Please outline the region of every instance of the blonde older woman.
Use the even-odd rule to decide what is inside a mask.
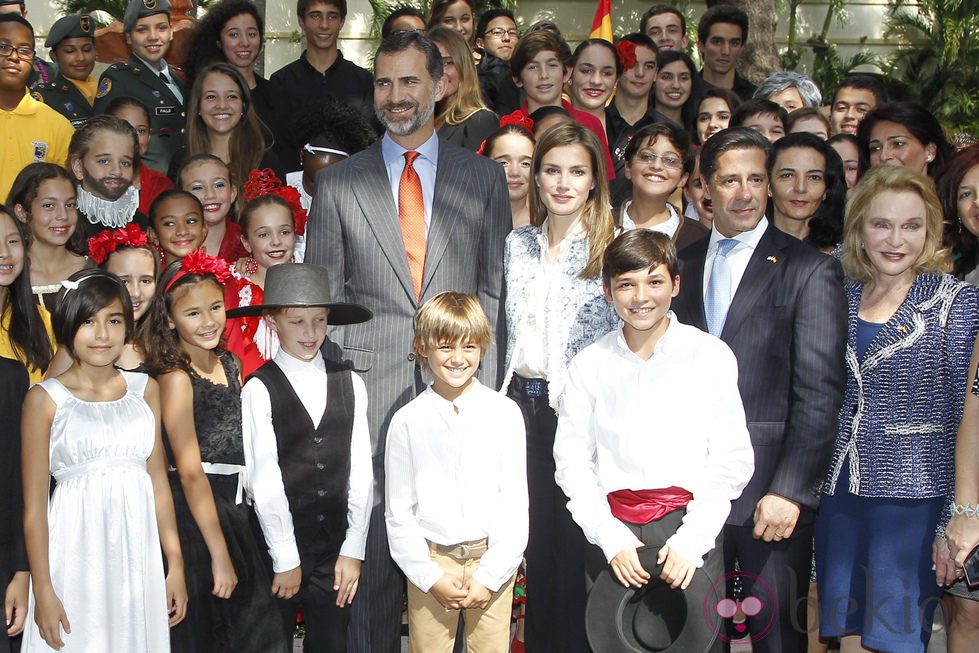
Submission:
[[[841,652],[879,650],[923,653],[927,647],[934,611],[941,593],[932,570],[934,535],[952,494],[953,454],[970,369],[968,362],[979,326],[979,289],[946,274],[952,268],[947,250],[942,249],[942,211],[931,180],[921,172],[894,166],[880,166],[865,174],[853,191],[844,224],[842,264],[848,277],[849,333],[846,355],[847,375],[839,429],[815,530],[817,576],[819,580],[820,632],[823,637],[841,637]]]

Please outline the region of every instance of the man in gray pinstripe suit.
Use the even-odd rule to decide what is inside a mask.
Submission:
[[[336,301],[358,302],[374,312],[370,323],[345,327],[332,333],[336,353],[365,379],[369,396],[368,417],[372,440],[376,503],[371,521],[365,562],[348,637],[350,649],[359,653],[394,653],[399,651],[403,578],[389,556],[383,513],[384,484],[383,467],[386,433],[392,414],[424,388],[411,346],[414,314],[425,300],[447,289],[476,295],[496,330],[496,343],[505,342],[502,290],[504,241],[512,223],[503,169],[490,160],[437,139],[434,129],[434,104],[444,92],[443,63],[438,49],[427,37],[415,32],[398,32],[384,40],[375,56],[374,104],[377,117],[387,129],[381,141],[344,162],[324,169],[319,175],[308,228],[306,260],[329,268],[332,293]],[[405,152],[419,152],[410,165],[418,172],[424,201],[425,243],[423,271],[418,292],[410,269],[399,214],[399,185],[406,166]],[[484,384],[494,388],[500,386],[501,348],[495,343],[484,358],[479,376]]]

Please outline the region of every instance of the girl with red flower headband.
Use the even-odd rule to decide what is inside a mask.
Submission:
[[[533,134],[533,121],[517,111],[502,118],[500,122],[501,126],[484,141],[479,153],[497,162],[503,167],[506,177],[511,207],[513,228],[517,228],[530,224],[529,194],[531,179],[531,166],[535,142]]]
[[[121,279],[130,297],[134,318],[133,336],[125,346],[116,366],[126,370],[147,372],[148,368],[143,360],[148,336],[147,317],[151,303],[156,293],[159,270],[159,261],[145,234],[137,225],[131,223],[124,228],[113,231],[106,231],[89,241],[90,258],[102,269],[115,275]]]
[[[271,581],[263,563],[262,552],[250,526],[251,509],[243,500],[244,461],[240,398],[241,368],[236,356],[220,347],[226,318],[223,285],[231,274],[226,260],[197,251],[166,268],[159,281],[161,291],[156,295],[148,317],[151,336],[146,358],[160,385],[162,419],[170,467],[177,470],[170,475],[181,545],[184,555],[190,605],[187,620],[170,631],[172,650],[218,650],[285,653],[278,617],[269,589]]]
[[[286,186],[269,170],[253,172],[245,188],[245,196],[249,200],[242,212],[239,224],[242,230],[242,242],[250,257],[244,264],[236,268],[226,288],[225,298],[228,309],[261,304],[264,297],[265,274],[269,267],[301,259],[296,253],[299,236],[305,229],[306,211],[301,207],[299,193],[294,187]],[[241,358],[244,376],[248,375],[276,355],[279,345],[276,334],[259,316],[228,319],[225,333],[228,349]]]

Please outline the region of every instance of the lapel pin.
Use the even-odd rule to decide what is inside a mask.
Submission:
[[[779,261],[778,260],[776,256],[768,256],[766,260],[772,263],[776,263]]]

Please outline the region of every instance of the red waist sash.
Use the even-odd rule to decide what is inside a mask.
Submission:
[[[672,486],[667,488],[637,491],[625,489],[609,493],[607,497],[612,513],[616,518],[630,523],[642,525],[655,521],[676,510],[683,508],[693,499],[693,495],[682,487]]]

